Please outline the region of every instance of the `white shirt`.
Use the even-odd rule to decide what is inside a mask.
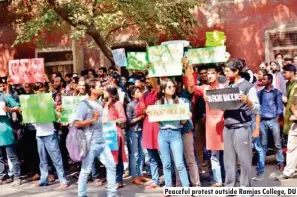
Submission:
[[[36,123],[35,125],[34,123],[36,130],[36,136],[40,137],[45,136],[53,135],[55,130],[54,125],[53,123]]]

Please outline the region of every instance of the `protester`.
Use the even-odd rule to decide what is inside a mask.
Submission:
[[[87,196],[87,185],[88,177],[91,172],[93,162],[96,157],[105,165],[107,171],[108,197],[112,197],[116,196],[116,165],[113,159],[111,151],[109,147],[105,142],[103,137],[102,126],[102,120],[103,108],[102,104],[97,101],[102,92],[102,87],[101,89],[100,84],[95,81],[89,81],[87,90],[89,97],[85,100],[80,103],[78,107],[75,124],[75,127],[83,129],[87,140],[89,149],[88,153],[84,159],[83,159],[79,178],[78,185],[78,196],[83,197]]]
[[[280,128],[279,121],[283,114],[282,94],[276,89],[272,85],[273,76],[270,74],[266,74],[263,78],[262,82],[265,88],[259,92],[258,91],[258,96],[261,107],[261,119],[260,130],[263,149],[263,154],[259,154],[259,161],[257,171],[257,176],[252,179],[258,181],[263,179],[264,173],[265,161],[268,143],[268,132],[271,132],[273,137],[276,150],[276,157],[277,163],[281,172],[283,171],[284,167],[284,160],[281,142]]]
[[[274,61],[270,63],[271,72],[272,72],[274,78],[273,79],[273,87],[274,87],[279,90],[282,94],[282,95],[286,95],[286,82],[281,72],[280,72],[281,70],[279,62],[275,61]]]

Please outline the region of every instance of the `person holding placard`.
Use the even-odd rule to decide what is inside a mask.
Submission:
[[[181,133],[181,129],[184,123],[185,124],[187,120],[179,120],[175,121],[160,121],[159,126],[160,128],[158,138],[158,143],[160,150],[165,182],[166,187],[172,187],[172,177],[171,168],[172,160],[171,155],[173,155],[174,164],[177,170],[183,187],[189,187],[189,181],[187,171],[184,163],[183,156],[183,145]],[[160,94],[156,103],[156,105],[176,104],[183,103],[183,100],[178,98],[176,95],[176,90],[173,82],[169,79],[164,79],[161,83],[160,90]],[[150,111],[148,111],[147,114],[150,115]],[[189,113],[189,118],[191,116]]]
[[[224,163],[226,172],[225,185],[227,187],[235,187],[236,183],[236,174],[237,158],[239,159],[241,168],[240,183],[241,187],[251,187],[252,171],[252,136],[255,138],[259,137],[260,115],[260,106],[259,101],[255,87],[251,83],[240,77],[246,67],[245,63],[241,59],[235,58],[228,61],[226,65],[225,72],[230,84],[229,86],[233,88],[238,87],[241,94],[239,98],[242,104],[237,110],[225,110],[224,115],[224,129],[223,133],[224,141]],[[252,132],[252,116],[256,113],[256,122],[254,132]]]
[[[189,88],[190,93],[194,93],[197,96],[203,96],[206,103],[206,149],[211,151],[211,165],[213,176],[213,183],[212,187],[222,187],[223,185],[224,166],[223,161],[223,155],[224,145],[223,140],[224,118],[224,111],[211,109],[208,102],[208,98],[205,92],[207,90],[212,90],[225,88],[223,84],[219,84],[218,79],[220,75],[220,69],[214,64],[207,67],[207,78],[210,85],[202,86],[195,86],[195,89]]]
[[[109,147],[104,140],[102,126],[103,108],[102,103],[98,102],[98,98],[102,93],[102,88],[100,87],[100,83],[96,83],[95,81],[90,81],[88,84],[88,89],[87,91],[89,96],[86,100],[81,102],[78,107],[76,118],[74,125],[79,128],[83,128],[88,144],[89,149],[88,153],[84,159],[83,159],[80,173],[78,183],[78,197],[87,197],[87,185],[88,177],[91,172],[93,163],[95,158],[97,158],[105,165],[107,172],[107,186],[108,190],[107,195],[108,197],[112,197],[116,196],[116,165]]]
[[[49,122],[51,123],[35,123],[34,125],[36,129],[36,134],[38,150],[40,161],[40,169],[41,175],[39,183],[35,183],[35,187],[49,186],[48,185],[48,162],[47,155],[48,153],[55,167],[60,183],[60,188],[67,188],[68,186],[68,182],[67,182],[64,170],[62,157],[61,152],[59,147],[59,143],[57,134],[55,130],[53,122]],[[37,94],[41,94],[45,93],[45,85],[42,83],[37,83],[36,88],[35,86],[36,92]]]
[[[115,86],[112,85],[105,87],[104,94],[104,98],[106,101],[103,112],[103,124],[107,122],[116,122],[117,124],[118,146],[119,149],[112,152],[114,159],[117,165],[116,169],[116,176],[117,188],[122,188],[123,186],[124,162],[127,162],[127,156],[126,156],[124,147],[125,145],[124,138],[124,134],[122,129],[124,126],[126,122],[126,116],[125,111],[123,105],[120,101],[119,99],[118,88]]]

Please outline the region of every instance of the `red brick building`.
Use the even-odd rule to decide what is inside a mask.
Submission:
[[[252,70],[256,70],[259,64],[263,61],[268,61],[272,60],[275,53],[279,52],[293,55],[297,54],[297,0],[207,0],[204,6],[197,8],[194,13],[202,26],[194,28],[198,38],[190,38],[192,46],[204,46],[205,40],[205,32],[216,30],[224,31],[227,37],[226,45],[228,51],[232,57],[239,57],[245,59]],[[7,72],[8,62],[11,59],[26,58],[32,58],[36,56],[56,56],[61,58],[54,60],[50,59],[46,66],[47,71],[64,70],[75,64],[75,68],[69,69],[73,72],[77,72],[84,67],[95,67],[106,64],[103,57],[98,49],[89,49],[84,45],[79,45],[73,42],[61,34],[50,35],[46,35],[47,44],[50,48],[46,50],[37,50],[34,43],[24,44],[19,46],[11,47],[15,37],[15,33],[12,26],[13,16],[8,13],[6,1],[0,1],[0,76],[4,76]],[[54,51],[49,53],[49,49]]]

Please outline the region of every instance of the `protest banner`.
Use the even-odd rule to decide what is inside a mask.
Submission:
[[[103,136],[107,145],[110,147],[111,151],[119,150],[118,149],[118,144],[117,133],[116,122],[108,122],[104,124],[103,125]]]
[[[224,46],[226,39],[225,33],[223,32],[216,31],[212,32],[206,32],[206,41],[205,46]]]
[[[28,59],[10,60],[9,63],[9,74],[12,85],[13,84],[33,83],[40,82],[44,82],[44,59],[42,58],[36,58],[32,59]]]
[[[190,44],[190,42],[186,40],[172,40],[170,41],[166,41],[161,43],[161,45],[175,44],[179,44],[179,43],[183,44],[184,47],[188,47]]]
[[[206,94],[208,98],[208,102],[211,109],[228,110],[234,110],[238,109],[241,105],[242,104],[240,100],[239,99],[240,93],[238,88],[223,88],[225,89],[207,90],[206,89]]]
[[[227,61],[226,54],[226,47],[224,46],[220,46],[216,47],[209,47],[203,48],[189,49],[187,55],[188,59],[190,64],[203,64],[212,63],[223,62]]]
[[[62,96],[62,111],[60,121],[62,123],[72,123],[75,121],[76,117],[77,108],[80,102],[87,98],[87,96]]]
[[[182,59],[184,50],[183,49],[183,44],[180,43],[176,44],[172,44],[149,47],[148,48],[147,50],[149,62],[152,64],[149,68],[149,72],[148,76],[151,77],[173,76],[177,76],[182,75]]]
[[[113,57],[116,65],[122,67],[126,67],[127,65],[127,60],[125,52],[125,49],[123,48],[118,49],[112,50]]]
[[[53,98],[52,99],[52,94],[48,93],[44,94],[24,95],[20,95],[19,97],[22,111],[23,123],[50,123],[56,120]]]
[[[146,52],[128,52],[127,56],[128,64],[126,68],[132,70],[132,69],[139,70],[145,70],[148,63],[147,56]]]
[[[148,106],[149,116],[149,122],[169,121],[183,120],[187,120],[191,118],[189,116],[190,112],[189,103],[182,103],[180,104],[172,104],[154,105],[150,105]]]

